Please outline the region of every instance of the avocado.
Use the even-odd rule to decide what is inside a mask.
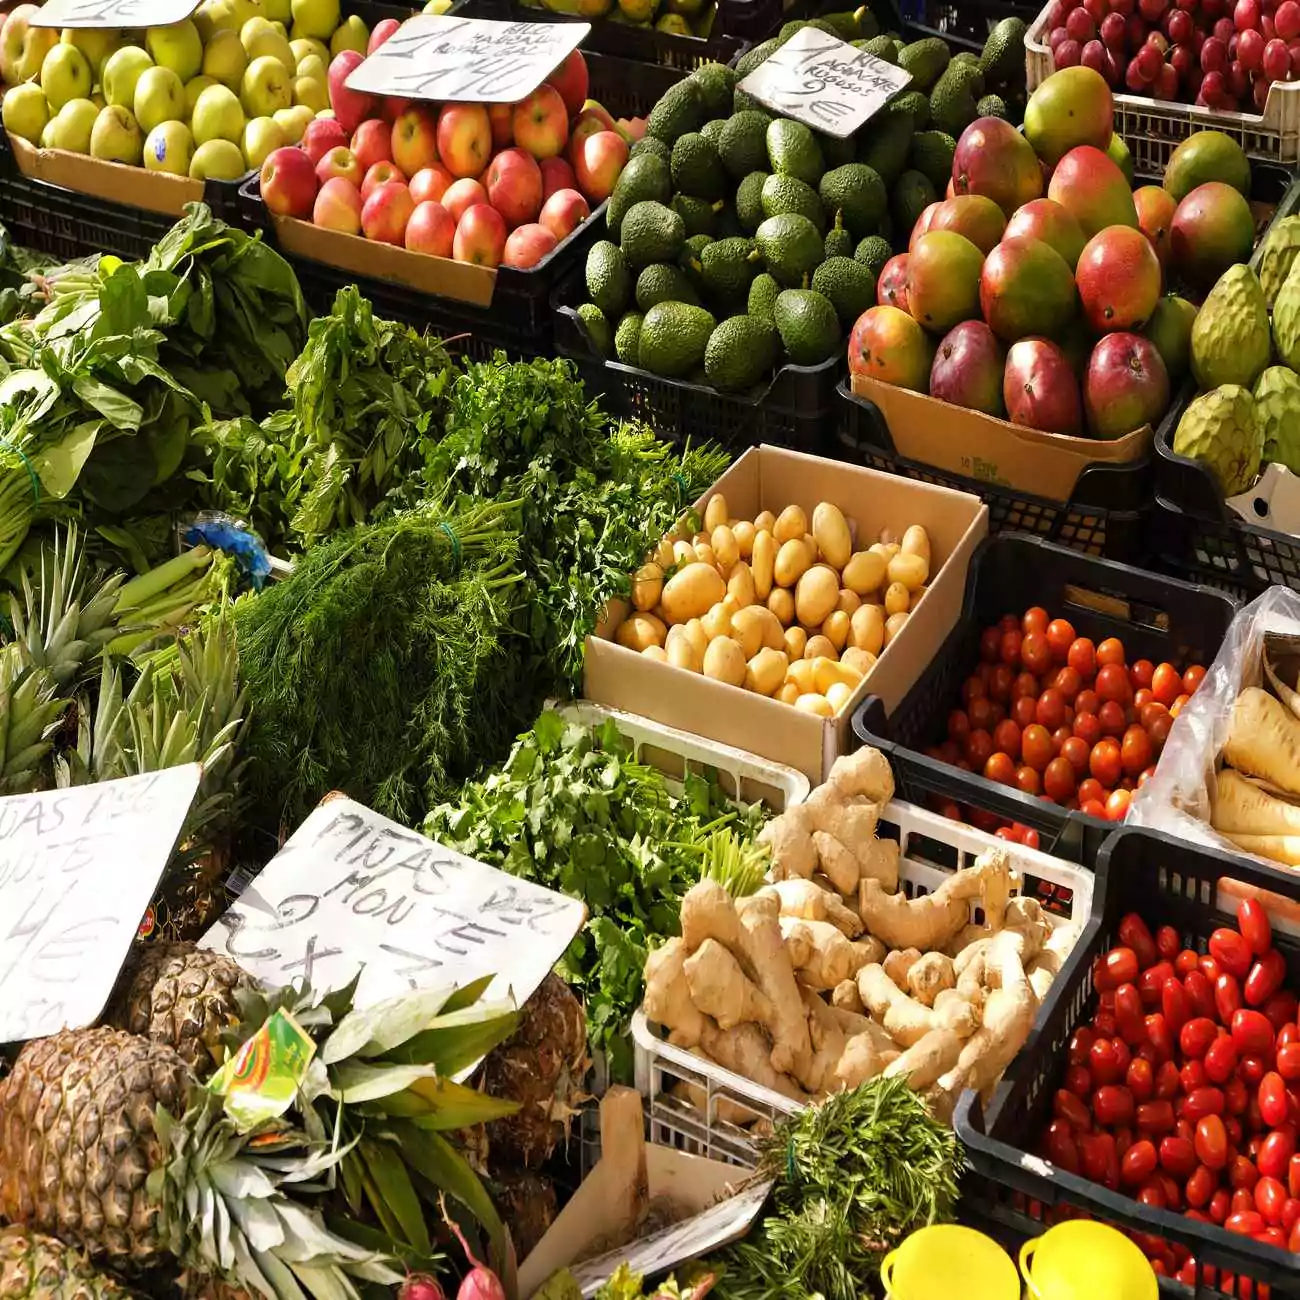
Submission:
[[[850,43],[863,37],[875,37],[879,30],[875,17],[865,5],[857,10],[827,13],[819,16],[820,23],[829,24],[839,38]]]
[[[612,333],[608,320],[599,307],[592,303],[580,305],[576,313],[585,328],[586,333],[595,351],[604,358],[609,358],[612,348]]]
[[[927,37],[904,46],[898,55],[898,66],[911,74],[914,88],[927,90],[936,82],[948,66],[950,54],[947,44],[939,37]]]
[[[644,268],[637,277],[635,292],[636,307],[643,313],[660,302],[677,301],[700,305],[700,299],[686,274],[675,264],[657,263]]]
[[[737,86],[733,96],[732,105],[733,113],[748,111],[767,112],[766,108],[760,101]],[[768,114],[770,121],[772,115]]]
[[[736,84],[745,79],[755,69],[768,59],[783,43],[780,38],[770,38],[755,46],[739,58],[735,66]]]
[[[911,112],[890,103],[872,119],[867,130],[859,132],[859,160],[873,169],[887,186],[891,186],[903,171],[909,154],[914,127]]]
[[[824,242],[824,253],[827,258],[842,256],[852,257],[854,247],[854,239],[852,234],[843,227],[842,213],[837,212],[835,218],[835,225],[827,232]]]
[[[655,137],[648,135],[633,143],[629,151],[629,160],[648,154],[652,154],[661,158],[666,164],[669,160],[671,151],[669,146],[663,141]]]
[[[893,42],[888,36],[878,35],[868,39],[864,39],[853,42],[855,47],[890,65],[897,66],[897,52]]]
[[[890,101],[890,107],[911,114],[913,132],[924,130],[929,126],[930,114],[930,101],[928,96],[922,92],[909,90],[900,94]]]
[[[774,120],[767,114],[750,110],[734,113],[726,122],[717,146],[721,163],[733,180],[739,180],[755,170],[767,170],[768,162],[766,136],[769,124]]]
[[[917,132],[913,138],[910,160],[911,167],[925,175],[939,192],[944,190],[952,176],[952,166],[957,140],[940,130]]]
[[[870,166],[862,163],[851,163],[826,173],[821,179],[819,194],[828,218],[833,221],[837,214],[842,214],[843,226],[858,238],[874,233],[887,206],[888,197],[883,180]]]
[[[865,266],[850,257],[838,256],[826,259],[814,272],[811,284],[813,290],[824,295],[832,305],[842,326],[849,329],[862,313],[875,304],[876,278]]]
[[[954,64],[942,75],[930,93],[931,127],[955,137],[960,136],[967,126],[975,120],[977,96],[982,92],[982,79],[978,71],[967,64]],[[980,83],[976,90],[976,78]]]
[[[733,237],[714,242],[704,249],[701,256],[703,285],[708,302],[723,314],[744,310],[751,282],[758,269],[758,255],[751,240],[741,237]]]
[[[771,275],[765,272],[756,276],[750,287],[747,304],[747,314],[774,326],[774,312],[775,302],[781,291],[781,287]]]
[[[708,116],[705,111],[699,86],[688,78],[671,86],[660,98],[651,111],[646,123],[646,134],[657,137],[671,146],[681,136],[698,130]]]
[[[878,235],[869,236],[858,244],[853,255],[855,260],[868,269],[877,280],[880,272],[893,255],[893,250],[888,240]]]
[[[791,176],[775,174],[767,177],[762,186],[761,196],[762,216],[766,218],[790,212],[799,213],[811,220],[820,233],[825,229],[826,221],[825,211],[816,191],[809,185]]]
[[[713,236],[717,213],[723,205],[720,200],[712,203],[707,200],[679,193],[672,198],[669,208],[682,218],[687,238],[703,234]]]
[[[728,117],[712,119],[704,124],[700,132],[716,149]]]
[[[896,224],[902,229],[910,232],[923,210],[937,199],[935,187],[925,175],[918,171],[908,170],[901,175],[893,188],[891,196],[892,212]]]
[[[1027,26],[1019,17],[1007,17],[998,22],[989,34],[980,58],[980,64],[987,83],[992,85],[1024,87],[1025,82],[1025,57],[1024,48]]]
[[[611,236],[617,238],[624,215],[637,202],[650,199],[667,205],[672,192],[670,169],[666,160],[652,153],[644,153],[629,159],[614,187],[606,211],[606,220]]]
[[[676,192],[711,201],[722,198],[725,192],[725,179],[717,149],[705,136],[696,131],[679,137],[673,146],[670,167],[672,183]]]
[[[714,118],[725,118],[730,108],[732,96],[737,79],[736,73],[724,64],[710,61],[695,69],[690,78],[698,87],[703,107],[708,116]]]
[[[643,315],[635,311],[629,311],[619,320],[614,339],[615,354],[622,364],[635,366],[639,364],[639,339]]]
[[[616,316],[627,307],[632,291],[632,281],[627,263],[621,250],[610,241],[600,241],[592,245],[588,253],[585,270],[585,279],[588,296],[607,315]]]
[[[750,172],[741,182],[735,195],[735,208],[739,222],[747,234],[753,234],[764,219],[765,215],[762,204],[762,191],[769,174],[763,171]]]
[[[791,119],[779,118],[769,124],[766,134],[766,148],[772,171],[792,176],[815,187],[826,168],[821,150],[810,128]]]
[[[970,69],[972,74],[971,86],[977,97],[983,93],[984,85],[984,77],[980,65],[979,56],[971,51],[962,51],[952,57],[947,71],[951,72],[955,69],[965,67]]]
[[[856,160],[856,143],[852,135],[841,138],[814,131],[814,137],[822,153],[826,169],[833,169]]]
[[[813,223],[799,214],[788,213],[766,219],[756,231],[756,242],[769,271],[778,282],[787,287],[800,286],[824,257],[822,237]]]
[[[745,236],[749,233],[741,225],[733,204],[724,203],[717,215],[714,235],[716,239]]]
[[[786,289],[776,299],[774,314],[775,323],[788,356],[795,364],[809,366],[819,365],[831,358],[840,346],[842,337],[839,320],[830,301],[821,293],[806,289]]]
[[[638,202],[631,207],[623,219],[620,232],[620,245],[629,267],[636,270],[656,262],[674,261],[680,254],[686,235],[684,221],[680,215],[659,202],[651,200]]]
[[[1006,121],[1010,121],[1010,112],[1006,101],[1000,96],[996,94],[987,94],[980,99],[976,106],[976,117],[994,117]]]
[[[640,331],[638,354],[639,365],[652,373],[667,377],[684,377],[702,364],[708,340],[716,324],[713,316],[702,308],[679,302],[664,302],[653,307],[645,314]]]

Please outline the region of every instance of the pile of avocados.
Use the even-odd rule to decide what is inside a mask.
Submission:
[[[982,53],[952,54],[937,36],[906,43],[892,34],[880,34],[866,9],[789,24],[729,66],[706,63],[665,93],[649,115],[644,138],[636,143],[607,207],[608,237],[592,246],[584,270],[588,300],[576,311],[600,354],[664,377],[703,382],[728,393],[752,389],[781,364],[819,366],[840,351],[844,334],[875,300],[876,276],[927,205],[944,196],[957,137],[978,115],[1014,118],[1024,101],[1023,22],[1005,18],[991,33]],[[772,113],[739,88],[739,82],[805,25],[826,30],[911,73],[911,83],[849,138],[842,141]]]

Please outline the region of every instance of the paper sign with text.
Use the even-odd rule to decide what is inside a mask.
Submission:
[[[319,989],[343,987],[361,970],[356,1003],[361,1008],[412,989],[466,983],[488,974],[496,976],[484,997],[499,998],[511,993],[520,1005],[531,995],[583,925],[585,904],[472,860],[407,829],[353,800],[335,796],[320,804],[202,940],[200,946],[227,954],[255,976],[277,987],[303,978]]]
[[[41,27],[119,29],[142,28],[171,25],[190,17],[197,7],[198,0],[49,0],[30,17],[30,25]]]
[[[376,52],[365,59],[346,80],[346,87],[353,91],[428,100],[491,103],[515,103],[527,97],[575,50],[590,30],[590,24],[563,22],[544,23],[510,22],[461,18],[449,15],[419,14],[407,20]]]
[[[154,773],[49,792],[0,798],[0,1043],[15,1042],[92,1024],[102,1012],[170,856],[200,781],[198,763]]]
[[[742,90],[775,111],[839,139],[850,135],[912,81],[910,74],[816,28],[803,28],[739,83]]]

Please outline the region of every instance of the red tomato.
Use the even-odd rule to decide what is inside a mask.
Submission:
[[[1092,748],[1089,760],[1089,768],[1091,775],[1104,787],[1111,789],[1118,783],[1122,766],[1120,748],[1113,738],[1105,737]]]
[[[1017,768],[1014,779],[1014,783],[1020,792],[1032,796],[1037,796],[1041,789],[1040,773],[1028,765]],[[1013,832],[1013,837],[1019,842],[1019,836]]]
[[[1039,697],[1036,710],[1037,721],[1051,731],[1062,725],[1064,721],[1066,704],[1064,698],[1059,690],[1049,687]]]
[[[1040,690],[1038,680],[1033,673],[1024,670],[1013,679],[1011,695],[1013,700],[1028,696],[1036,698]]]
[[[1104,801],[1094,799],[1087,801],[1077,801],[1079,805],[1079,810],[1084,816],[1098,820],[1106,820],[1106,811]]]
[[[1081,1133],[1076,1138],[1082,1174],[1094,1182],[1105,1182],[1109,1171],[1110,1158],[1114,1153],[1114,1141],[1108,1134]]]
[[[1129,810],[1131,799],[1131,791],[1124,789],[1118,789],[1111,792],[1107,799],[1105,806],[1105,815],[1107,820],[1118,822],[1123,821]]]
[[[1121,984],[1115,991],[1115,1022],[1119,1027],[1119,1036],[1131,1047],[1135,1047],[1146,1038],[1146,1027],[1142,1013],[1142,996],[1133,984]],[[1160,1020],[1160,1026],[1164,1030],[1164,1016]]]
[[[1125,658],[1124,645],[1116,638],[1107,638],[1097,646],[1096,655],[1096,662],[1099,668],[1108,665],[1123,665]]]
[[[1020,659],[1027,670],[1035,674],[1044,674],[1051,670],[1053,662],[1053,652],[1044,632],[1030,632],[1023,635],[1020,647]]]
[[[1193,664],[1183,673],[1182,686],[1183,693],[1189,696],[1194,694],[1206,675],[1206,669],[1202,665]]]
[[[1123,736],[1128,724],[1124,707],[1113,699],[1102,702],[1098,716],[1098,721],[1103,735],[1118,739]]]
[[[1022,730],[1035,722],[1036,711],[1036,696],[1023,695],[1013,698],[1009,718]]]
[[[1202,1086],[1190,1091],[1184,1100],[1181,1117],[1196,1125],[1204,1115],[1223,1115],[1225,1107],[1224,1095],[1221,1089],[1213,1086]]]
[[[1069,721],[1054,730],[1051,735],[1054,755],[1060,754],[1066,741],[1074,737]],[[1067,709],[1067,717],[1070,710]]]
[[[978,728],[971,731],[966,743],[966,759],[972,770],[982,770],[985,764],[993,753],[993,741],[989,730]]]
[[[1300,1000],[1289,990],[1283,989],[1273,995],[1260,1008],[1279,1034],[1289,1028],[1294,1034],[1296,1030],[1295,1020],[1300,1004]]]
[[[1251,969],[1252,961],[1251,951],[1245,939],[1237,931],[1221,926],[1211,934],[1208,944],[1209,953],[1219,964],[1222,969],[1240,980],[1245,978]]]
[[[1280,1074],[1275,1071],[1270,1071],[1264,1075],[1260,1082],[1257,1097],[1261,1118],[1270,1129],[1276,1129],[1286,1121],[1289,1110],[1289,1101],[1284,1080]]]
[[[1222,1085],[1227,1083],[1232,1077],[1237,1065],[1238,1055],[1235,1045],[1230,1035],[1220,1033],[1205,1052],[1203,1061],[1207,1077],[1213,1083]]]
[[[1184,1093],[1189,1094],[1202,1087],[1206,1086],[1207,1078],[1202,1059],[1192,1059],[1184,1062],[1180,1070],[1180,1084]],[[1182,1119],[1181,1107],[1184,1103],[1180,1102],[1179,1114]]]
[[[1180,1032],[1183,1025],[1189,1017],[1189,1005],[1183,985],[1176,977],[1170,976],[1164,980],[1160,990],[1161,1006],[1166,1020],[1172,1032]]]
[[[1124,1076],[1126,1067],[1118,1050],[1119,1040],[1108,1038],[1098,1038],[1093,1042],[1089,1056],[1088,1068],[1096,1086],[1119,1082]]]
[[[1300,1042],[1292,1041],[1278,1047],[1276,1054],[1276,1070],[1286,1082],[1291,1083],[1300,1082]]]
[[[1069,1126],[1058,1120],[1048,1126],[1044,1144],[1047,1158],[1060,1168],[1072,1173],[1078,1173],[1080,1166],[1079,1151]]]
[[[1172,716],[1164,715],[1155,717],[1147,728],[1153,747],[1154,752],[1159,753],[1167,739],[1172,726],[1173,720]]]
[[[1281,953],[1273,948],[1253,963],[1243,987],[1243,994],[1247,1005],[1261,1007],[1279,991],[1286,976],[1286,962]]]
[[[1230,1024],[1233,1016],[1243,1005],[1238,981],[1228,973],[1220,974],[1214,984],[1215,1005],[1219,1018],[1225,1025]]]
[[[1182,1026],[1179,1037],[1179,1044],[1183,1055],[1193,1061],[1199,1061],[1204,1057],[1210,1046],[1218,1037],[1218,1025],[1212,1020],[1203,1016],[1190,1019]]]
[[[1254,1188],[1254,1197],[1256,1208],[1268,1224],[1277,1225],[1282,1222],[1283,1206],[1287,1198],[1287,1188],[1276,1177],[1262,1177]]]
[[[1143,970],[1155,964],[1162,956],[1157,947],[1156,941],[1144,919],[1135,912],[1129,912],[1122,917],[1118,929],[1118,936],[1122,945],[1133,949]]]
[[[1140,963],[1136,951],[1130,947],[1119,945],[1108,950],[1103,957],[1105,977],[1111,991],[1121,984],[1132,984],[1138,979]]]
[[[983,772],[985,778],[1000,784],[1011,785],[1015,780],[1015,765],[1013,759],[1003,751],[995,751],[985,762]]]
[[[1156,719],[1163,718],[1168,719],[1169,715],[1167,707],[1159,702],[1152,702],[1139,705],[1139,722],[1149,732],[1152,725]]]
[[[1090,679],[1096,671],[1096,652],[1094,644],[1089,638],[1081,637],[1074,640],[1069,648],[1067,659],[1068,666],[1078,672],[1083,679]]]
[[[1099,712],[1101,704],[1100,698],[1095,691],[1089,688],[1080,690],[1073,701],[1073,705],[1077,714],[1083,712],[1095,714]]]
[[[1059,803],[1069,799],[1075,793],[1075,772],[1069,761],[1059,756],[1052,759],[1044,771],[1044,791],[1049,798]]]
[[[1267,911],[1257,899],[1250,898],[1242,901],[1238,908],[1237,915],[1238,928],[1253,954],[1257,957],[1263,956],[1272,946],[1271,924]]]
[[[1167,706],[1171,706],[1183,689],[1182,677],[1170,663],[1161,663],[1154,671],[1151,684],[1151,688],[1156,699]]]
[[[1159,1159],[1161,1167],[1175,1178],[1187,1178],[1198,1164],[1193,1143],[1185,1138],[1172,1136],[1162,1138],[1159,1147]]]
[[[1140,721],[1143,708],[1154,702],[1151,691],[1147,688],[1135,689],[1132,700],[1132,707],[1136,710]]]
[[[986,730],[991,732],[994,725],[993,718],[993,702],[985,696],[976,696],[969,701],[968,708],[969,725],[967,735],[973,730],[980,729]]]
[[[1001,629],[997,627],[988,627],[983,630],[980,637],[980,659],[986,663],[993,663],[998,660],[1001,637]]]
[[[1170,707],[1170,712],[1171,718],[1177,718],[1187,702],[1189,697],[1185,695],[1181,695],[1176,698],[1174,702]]]
[[[1217,1179],[1215,1174],[1203,1164],[1199,1164],[1187,1181],[1184,1191],[1188,1204],[1196,1208],[1202,1208],[1208,1205],[1216,1191]]]
[[[1184,986],[1193,1015],[1210,1017],[1214,1015],[1216,1010],[1213,986],[1201,970],[1195,968],[1184,977]]]
[[[1203,1117],[1197,1122],[1194,1143],[1197,1155],[1203,1165],[1212,1170],[1222,1169],[1227,1161],[1228,1136],[1223,1121],[1219,1116],[1211,1114]],[[1096,1103],[1094,1099],[1094,1113],[1098,1113]]]
[[[1128,1148],[1122,1157],[1120,1175],[1121,1182],[1129,1186],[1140,1186],[1148,1181],[1155,1172],[1158,1164],[1158,1157],[1155,1145],[1148,1139],[1141,1139]]]
[[[1263,1138],[1256,1160],[1256,1164],[1262,1174],[1278,1178],[1286,1178],[1295,1152],[1295,1140],[1291,1130],[1281,1127]]]
[[[991,670],[988,681],[988,692],[995,702],[1004,704],[1010,701],[1012,684],[1015,678],[1014,669],[1006,663],[1000,663]]]
[[[1053,1112],[1056,1117],[1064,1121],[1073,1128],[1081,1132],[1091,1131],[1092,1125],[1092,1117],[1086,1105],[1074,1094],[1064,1089],[1058,1089],[1053,1098]]]
[[[950,739],[957,742],[964,742],[971,729],[969,717],[965,711],[958,709],[951,712],[948,719],[947,734]]]
[[[1141,1058],[1135,1058],[1130,1062],[1125,1078],[1125,1083],[1137,1103],[1142,1103],[1150,1100],[1154,1094],[1155,1079],[1154,1068],[1151,1062]]]
[[[1003,664],[1015,667],[1020,665],[1023,638],[1022,633],[1017,629],[1003,632],[999,647],[999,658]]]
[[[1135,1198],[1138,1203],[1152,1208],[1161,1209],[1168,1209],[1168,1200],[1163,1184],[1153,1179],[1141,1188],[1137,1193]]]
[[[1242,1190],[1252,1191],[1260,1177],[1259,1172],[1251,1160],[1243,1156],[1236,1156],[1230,1161],[1228,1169],[1228,1182],[1233,1191]]]
[[[1155,934],[1155,939],[1158,952],[1161,957],[1172,961],[1182,949],[1181,939],[1176,929],[1168,924],[1158,928]]]
[[[1238,1075],[1249,1087],[1256,1088],[1268,1071],[1268,1062],[1263,1056],[1255,1054],[1242,1054],[1238,1067]],[[1257,1098],[1252,1097],[1249,1113],[1253,1125],[1258,1114],[1258,1103]]]
[[[1045,632],[1049,622],[1049,616],[1046,610],[1040,607],[1031,607],[1025,611],[1020,622],[1021,630],[1027,634],[1031,632]]]
[[[1066,619],[1055,619],[1050,622],[1046,630],[1047,636],[1057,663],[1066,663],[1070,646],[1076,638],[1075,631],[1072,625]]]
[[[1019,727],[1008,718],[998,723],[993,733],[995,749],[1005,754],[1013,760],[1018,759],[1020,754],[1021,736]]]
[[[1240,1055],[1256,1055],[1271,1051],[1274,1037],[1272,1026],[1259,1011],[1241,1009],[1234,1014],[1231,1025],[1232,1036]]]
[[[1090,748],[1102,737],[1102,725],[1099,717],[1095,714],[1087,712],[1077,712],[1072,725],[1072,733]]]
[[[1128,775],[1136,777],[1150,764],[1152,756],[1152,746],[1147,733],[1139,726],[1131,726],[1124,732],[1121,747],[1121,759],[1124,770]]]
[[[1098,669],[1095,685],[1095,689],[1101,701],[1113,701],[1126,705],[1131,697],[1131,688],[1127,674],[1121,664],[1109,664]]]
[[[1043,771],[1053,756],[1052,739],[1047,728],[1035,721],[1025,727],[1020,739],[1021,751],[1024,762],[1038,771]]]
[[[1078,709],[1078,700],[1086,693],[1082,691],[1082,680],[1075,670],[1067,666],[1059,669],[1050,683],[1051,687],[1057,690],[1065,701]]]
[[[1225,1097],[1228,1113],[1234,1117],[1246,1113],[1251,1099],[1246,1085],[1241,1078],[1237,1077],[1229,1080],[1225,1086]]]
[[[1149,659],[1139,659],[1129,667],[1129,673],[1131,684],[1135,690],[1150,687],[1154,670],[1154,664]]]
[[[1181,1087],[1178,1068],[1174,1061],[1166,1061],[1161,1063],[1156,1072],[1155,1094],[1156,1100],[1167,1101],[1177,1095]]]
[[[1077,735],[1072,735],[1061,743],[1059,753],[1071,766],[1077,778],[1084,778],[1088,771],[1088,764],[1090,749],[1088,743]]]
[[[987,685],[982,677],[973,675],[965,680],[962,687],[961,694],[963,703],[968,706],[973,699],[987,697]]]
[[[1137,983],[1145,1006],[1155,1009],[1161,1009],[1163,987],[1166,980],[1174,978],[1172,963],[1162,961],[1143,970]],[[1182,1026],[1180,1019],[1175,1028]],[[1121,942],[1123,937],[1121,932]]]
[[[1144,1136],[1162,1136],[1174,1132],[1176,1120],[1172,1104],[1169,1100],[1163,1098],[1136,1106],[1135,1123],[1138,1132]],[[1158,1086],[1156,1097],[1160,1098],[1160,1091]],[[1094,1108],[1097,1101],[1094,1097]],[[1172,1061],[1165,1064],[1172,1065]]]
[[[1246,1236],[1254,1236],[1263,1231],[1266,1225],[1262,1216],[1257,1211],[1239,1211],[1229,1215],[1223,1226],[1230,1232]]]

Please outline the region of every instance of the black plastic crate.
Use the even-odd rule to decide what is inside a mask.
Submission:
[[[703,383],[665,378],[600,356],[575,309],[586,300],[583,264],[565,272],[552,298],[556,352],[575,361],[590,393],[604,396],[606,409],[625,418],[642,420],[664,438],[674,441],[713,441],[738,452],[763,442],[813,454],[823,454],[836,403],[836,382],[845,362],[841,351],[819,366],[784,365],[767,384],[747,393],[722,393]]]
[[[1007,17],[1018,17],[1029,26],[1043,8],[1039,3],[1014,3],[1007,0],[962,0],[958,3],[941,0],[903,0],[904,15],[908,22],[950,42],[958,40],[982,46],[993,26]]]
[[[1300,877],[1288,871],[1142,829],[1124,827],[1109,836],[1098,857],[1094,916],[1045,998],[1036,1023],[1040,1032],[1033,1051],[1022,1051],[1003,1076],[989,1121],[974,1092],[963,1095],[953,1123],[973,1169],[965,1184],[966,1195],[979,1202],[981,1216],[1020,1236],[1039,1235],[1052,1220],[1080,1211],[1130,1232],[1155,1236],[1188,1248],[1202,1269],[1196,1289],[1162,1278],[1161,1294],[1207,1300],[1224,1295],[1203,1273],[1206,1266],[1271,1286],[1272,1300],[1300,1298],[1300,1257],[1174,1212],[1149,1208],[1122,1194],[1057,1168],[1038,1158],[1038,1142],[1050,1117],[1052,1098],[1066,1067],[1065,1050],[1074,1029],[1090,1015],[1094,1000],[1091,975],[1093,960],[1115,943],[1119,919],[1135,911],[1152,926],[1173,925],[1187,946],[1203,953],[1214,928],[1235,925],[1236,898],[1220,896],[1220,880],[1236,881],[1300,901]],[[1289,988],[1300,989],[1300,940],[1274,926],[1274,944],[1287,960]],[[1260,1295],[1254,1287],[1227,1292],[1242,1297]]]
[[[945,470],[898,455],[884,418],[872,402],[854,394],[845,382],[841,384],[836,430],[837,456],[853,463],[978,495],[990,508],[990,533],[1009,531],[1029,533],[1086,553],[1127,563],[1142,560],[1148,516],[1152,507],[1152,464],[1150,456],[1122,465],[1099,462],[1084,467],[1069,499],[1064,502]]]
[[[616,118],[646,118],[667,89],[689,75],[687,69],[640,61],[583,49],[589,76],[589,96],[603,106]]]
[[[979,664],[979,640],[982,630],[1010,612],[1018,617],[1030,606],[1042,606],[1052,618],[1067,618],[1079,634],[1098,642],[1112,636],[1122,639],[1130,663],[1141,658],[1171,662],[1182,669],[1196,661],[1208,667],[1217,653],[1237,605],[1226,593],[1077,552],[1028,535],[1006,532],[986,539],[972,556],[961,617],[893,714],[887,715],[880,698],[869,694],[853,713],[855,740],[880,749],[889,758],[900,798],[925,805],[931,796],[944,797],[1037,830],[1042,849],[1090,867],[1114,823],[1086,816],[927,756],[925,751],[945,740],[948,714],[960,703],[960,686]]]
[[[718,20],[728,34],[741,37],[754,45],[774,35],[787,22],[812,18],[824,13],[844,11],[855,7],[840,3],[836,0],[792,0],[791,4],[780,0],[718,0]],[[882,31],[905,32],[904,17],[894,0],[873,0],[866,7],[873,15]]]

